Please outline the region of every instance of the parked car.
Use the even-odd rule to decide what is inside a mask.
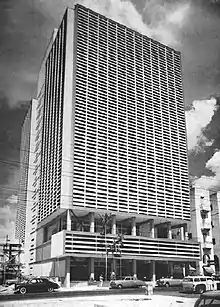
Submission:
[[[184,292],[192,292],[201,293],[199,294],[206,292],[206,291],[215,290],[217,289],[217,284],[218,282],[214,280],[215,279],[210,276],[188,276],[184,278],[182,284],[182,288]]]
[[[165,277],[163,277],[157,280],[156,282],[157,286],[162,287],[168,287],[166,288],[173,286],[181,286],[182,284],[183,279],[172,278],[174,277],[172,276],[170,277],[163,278]]]
[[[59,286],[57,283],[53,282],[46,278],[31,278],[33,279],[23,281],[23,282],[16,284],[15,283],[15,288],[14,292],[17,293],[25,294],[28,292],[53,292],[54,290],[59,288]]]
[[[219,307],[220,305],[220,290],[216,290],[218,291],[211,291],[201,294],[199,298],[197,300],[194,305],[194,307],[212,307]]]
[[[112,280],[110,283],[110,288],[116,288],[120,289],[125,288],[138,288],[144,286],[146,286],[146,283],[143,281],[136,278],[132,276],[127,276],[123,278],[125,279],[116,280]]]

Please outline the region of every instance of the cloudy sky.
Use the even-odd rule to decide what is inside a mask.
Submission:
[[[183,73],[187,126],[189,157],[189,170],[191,178],[197,179],[201,186],[216,190],[220,187],[220,128],[219,124],[220,114],[220,0],[82,0],[78,1],[70,0],[0,0],[0,155],[0,239],[8,235],[13,238],[19,171],[19,151],[21,126],[31,98],[35,98],[37,76],[47,43],[54,27],[58,27],[67,6],[73,7],[78,2],[123,24],[179,50],[182,54]]]

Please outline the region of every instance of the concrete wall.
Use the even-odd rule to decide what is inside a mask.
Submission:
[[[68,8],[67,15],[67,22],[66,43],[66,47],[65,70],[64,93],[63,118],[63,124],[62,145],[63,143],[62,152],[62,167],[61,196],[60,207],[67,209],[72,206],[72,183],[71,174],[73,171],[73,77],[74,55],[74,39],[73,41],[74,33],[74,10]]]
[[[38,77],[37,92],[37,97],[40,92],[45,81],[45,65],[47,58],[57,34],[57,29],[54,29],[51,37],[46,50],[43,58],[42,61]]]
[[[52,234],[51,243],[51,257],[53,257],[62,256],[65,252],[65,231],[62,231],[57,233],[53,235]]]
[[[65,260],[57,260],[59,259],[51,261],[40,263],[34,264],[33,267],[34,276],[38,276],[59,277],[65,277]]]

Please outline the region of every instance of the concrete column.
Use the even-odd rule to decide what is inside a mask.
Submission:
[[[137,264],[136,259],[133,259],[132,262],[132,272],[133,276],[137,278]]]
[[[152,278],[153,286],[157,285],[156,284],[156,275],[155,264],[155,260],[152,260],[151,264],[152,266]]]
[[[67,230],[71,231],[71,214],[69,208],[67,211]]]
[[[94,258],[90,258],[89,261],[90,276],[90,279],[92,280],[96,279],[95,278],[94,270],[95,272],[94,265]]]
[[[112,235],[116,235],[116,215],[112,215],[112,227],[111,231]]]
[[[172,239],[172,234],[171,223],[168,223],[168,239]]]
[[[113,258],[112,261],[111,271],[115,273],[116,274],[117,273],[116,270],[117,272],[116,260],[117,259]]]
[[[181,240],[185,240],[185,233],[183,225],[180,229],[180,238]]]
[[[204,274],[203,269],[203,265],[204,265],[202,260],[200,260],[198,264],[198,266],[199,274],[197,275],[203,275]]]
[[[66,288],[70,288],[70,257],[66,257],[65,262],[65,276],[64,285]]]
[[[95,216],[94,212],[90,212],[89,216],[90,226],[90,232],[93,233],[95,232]]]
[[[134,217],[132,217],[132,231],[131,235],[134,236],[136,236],[136,218]]]
[[[187,276],[186,275],[186,267],[184,263],[183,265],[183,269],[182,267],[183,271],[182,269],[183,277]]]
[[[154,220],[151,220],[150,223],[150,236],[151,238],[155,238],[155,233]]]
[[[184,240],[188,240],[188,235],[187,224],[186,224],[183,226],[184,230]]]

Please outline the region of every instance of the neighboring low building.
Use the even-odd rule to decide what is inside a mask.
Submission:
[[[220,274],[220,266],[219,262],[220,256],[220,192],[211,192],[210,195],[211,216],[212,230],[212,238],[214,253],[214,257],[216,274]]]
[[[196,269],[198,274],[203,275],[213,274],[217,270],[220,268],[215,267],[215,261],[214,261],[217,256],[214,256],[214,254],[217,250],[213,244],[213,235],[215,235],[218,240],[218,249],[220,245],[219,242],[219,215],[213,213],[213,207],[217,212],[217,198],[214,197],[214,195],[210,195],[209,191],[196,185],[191,188],[191,221],[189,224],[189,237],[199,242],[200,242],[201,250],[199,265]],[[213,218],[215,218],[215,222],[216,226],[214,230],[213,226]]]

